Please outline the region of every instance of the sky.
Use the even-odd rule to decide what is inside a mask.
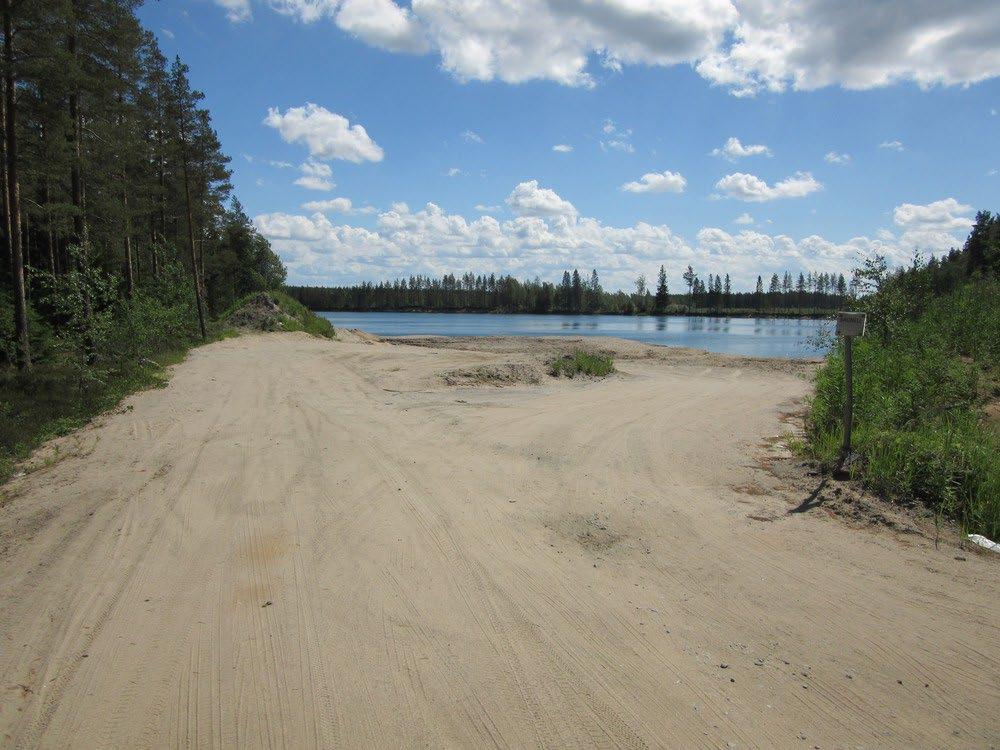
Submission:
[[[564,268],[597,269],[605,289],[628,289],[640,273],[653,280],[661,263],[677,292],[687,264],[701,275],[730,273],[736,289],[752,288],[759,273],[846,272],[876,252],[897,264],[962,245],[977,209],[1000,210],[1000,2],[988,0],[536,0],[163,0],[144,4],[139,13],[169,58],[178,53],[189,66],[192,84],[203,91],[224,148],[232,158],[234,193],[288,266],[290,284],[327,285],[446,273],[503,273],[558,282]]]

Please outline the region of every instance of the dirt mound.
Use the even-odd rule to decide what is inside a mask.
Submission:
[[[492,385],[499,387],[518,384],[537,384],[541,382],[544,374],[541,368],[534,364],[515,362],[495,363],[469,368],[464,368],[448,371],[443,376],[446,384],[454,386],[469,385],[473,386]]]
[[[230,324],[240,328],[263,331],[276,331],[284,329],[289,318],[282,310],[274,298],[266,292],[260,292],[249,298],[246,303],[231,314],[228,319]]]

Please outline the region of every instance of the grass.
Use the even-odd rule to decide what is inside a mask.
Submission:
[[[271,292],[272,296],[281,308],[292,320],[285,323],[285,330],[301,330],[315,336],[331,339],[336,339],[336,332],[330,321],[314,313],[299,302],[284,292]]]
[[[165,367],[183,360],[188,349],[184,347],[166,351],[128,366],[92,371],[82,378],[80,369],[65,362],[39,363],[27,377],[15,371],[0,372],[0,483],[6,481],[12,474],[17,463],[27,458],[33,450],[49,439],[67,434],[85,425],[96,416],[114,407],[129,394],[151,387],[161,387],[166,384]],[[229,336],[227,331],[221,333],[218,338]]]
[[[555,360],[551,365],[550,374],[556,377],[564,376],[572,378],[579,374],[600,377],[606,376],[614,371],[614,363],[610,356],[596,355],[581,351],[577,351],[570,355],[565,355]]]
[[[998,361],[1000,357],[1000,282],[987,280],[972,283],[932,300],[920,314],[895,321],[888,336],[874,330],[854,344],[854,415],[853,447],[862,459],[852,467],[852,474],[873,491],[903,505],[922,505],[939,515],[957,520],[967,531],[981,533],[995,540],[1000,535],[1000,430],[985,415],[983,406],[998,397]],[[843,353],[838,345],[818,373],[808,419],[807,453],[830,467],[838,461],[842,436],[841,414],[844,395]]]

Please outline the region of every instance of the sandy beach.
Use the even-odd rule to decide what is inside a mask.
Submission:
[[[22,476],[4,486],[0,514],[0,745],[7,747],[821,747],[996,747],[1000,740],[1000,561],[916,534],[852,524],[817,507],[797,513],[810,492],[763,468],[785,454],[779,439],[809,388],[807,363],[744,359],[595,338],[585,345],[615,351],[617,372],[604,380],[548,378],[544,360],[574,342],[512,339],[387,341],[343,331],[334,343],[300,334],[245,335],[196,349],[173,372],[166,388],[138,393],[86,429],[43,448]]]

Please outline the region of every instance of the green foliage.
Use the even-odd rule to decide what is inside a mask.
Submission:
[[[565,355],[555,360],[551,366],[550,373],[554,376],[559,377],[563,376],[572,378],[579,374],[601,377],[606,376],[614,371],[613,359],[609,356],[596,355],[581,351],[577,351],[571,355]]]
[[[302,330],[312,335],[331,339],[336,338],[336,332],[330,321],[315,314],[299,302],[284,292],[271,292],[272,296],[284,312],[292,318],[299,327],[292,326],[286,324],[286,330]]]
[[[1000,282],[990,269],[970,263],[967,251],[924,265],[918,258],[908,270],[890,275],[881,259],[870,261],[857,273],[861,287],[870,293],[858,303],[869,315],[868,335],[854,342],[854,416],[853,446],[862,459],[851,468],[870,489],[904,504],[919,503],[994,539],[1000,535],[1000,431],[984,414],[983,404],[997,398],[1000,369]],[[817,375],[809,416],[807,451],[831,467],[838,460],[842,436],[842,409],[845,396],[842,345],[838,343]],[[995,249],[989,247],[981,252],[983,258],[996,258]]]

